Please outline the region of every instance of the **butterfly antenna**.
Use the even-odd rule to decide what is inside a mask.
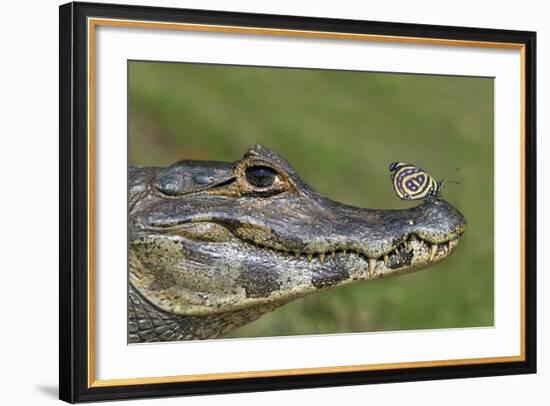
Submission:
[[[445,182],[457,184],[461,184],[461,182],[454,180],[447,179],[449,176],[459,171],[460,169],[461,168],[457,168],[448,173],[442,178],[440,182],[443,184]]]
[[[460,168],[457,168],[453,170],[445,175],[441,180],[443,181],[449,176],[460,170]]]
[[[454,180],[450,180],[446,178],[460,170],[460,168],[457,168],[453,170],[445,175],[438,183],[440,186],[441,187],[442,187],[444,183],[450,183],[457,184],[461,184],[461,182]]]

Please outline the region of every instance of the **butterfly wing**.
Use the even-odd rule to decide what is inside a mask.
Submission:
[[[425,198],[429,195],[437,191],[438,185],[436,181],[427,173],[422,169],[412,164],[400,162],[393,162],[390,166],[392,181],[394,190],[398,197],[403,200],[416,200]]]

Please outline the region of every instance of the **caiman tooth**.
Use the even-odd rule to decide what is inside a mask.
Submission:
[[[307,258],[308,262],[311,262],[313,256],[310,252],[308,255],[307,253]]]
[[[325,254],[324,253],[320,253],[322,254],[319,254],[319,259],[320,263],[324,263],[325,258]]]
[[[407,240],[404,240],[403,244],[406,250],[408,251],[409,249],[409,244]]]
[[[331,254],[332,259],[335,259],[336,252],[333,251]]]
[[[389,262],[389,258],[388,255],[384,255],[383,260],[385,265],[387,266]]]
[[[430,256],[429,260],[432,261],[434,258],[438,249],[438,244],[433,244],[430,249]]]
[[[418,244],[420,244],[420,248],[422,249],[424,245],[424,240],[420,239],[420,243]]]
[[[369,271],[368,271],[370,274],[375,272],[375,271],[377,260],[372,258],[369,258],[368,263],[369,261]]]
[[[342,251],[344,256],[345,255],[347,254],[347,250],[345,249]]]
[[[294,252],[294,254],[295,258],[299,258],[300,257],[300,253],[298,252]]]

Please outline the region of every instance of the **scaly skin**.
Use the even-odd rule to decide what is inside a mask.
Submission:
[[[335,202],[317,193],[302,181],[291,166],[278,155],[262,146],[257,145],[246,153],[242,160],[232,163],[201,161],[181,161],[167,168],[131,168],[129,180],[129,342],[142,342],[205,339],[219,337],[290,301],[324,289],[416,271],[440,262],[454,251],[466,226],[465,218],[453,206],[441,199],[423,203],[416,207],[402,210],[379,210],[358,208]],[[274,174],[266,186],[247,177],[249,172],[257,173],[259,166]]]

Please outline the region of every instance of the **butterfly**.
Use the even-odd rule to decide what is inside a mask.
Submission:
[[[432,200],[440,197],[443,180],[438,182],[424,170],[412,164],[401,162],[392,162],[389,168],[391,175],[394,190],[400,199],[405,200],[416,200],[423,199]]]

